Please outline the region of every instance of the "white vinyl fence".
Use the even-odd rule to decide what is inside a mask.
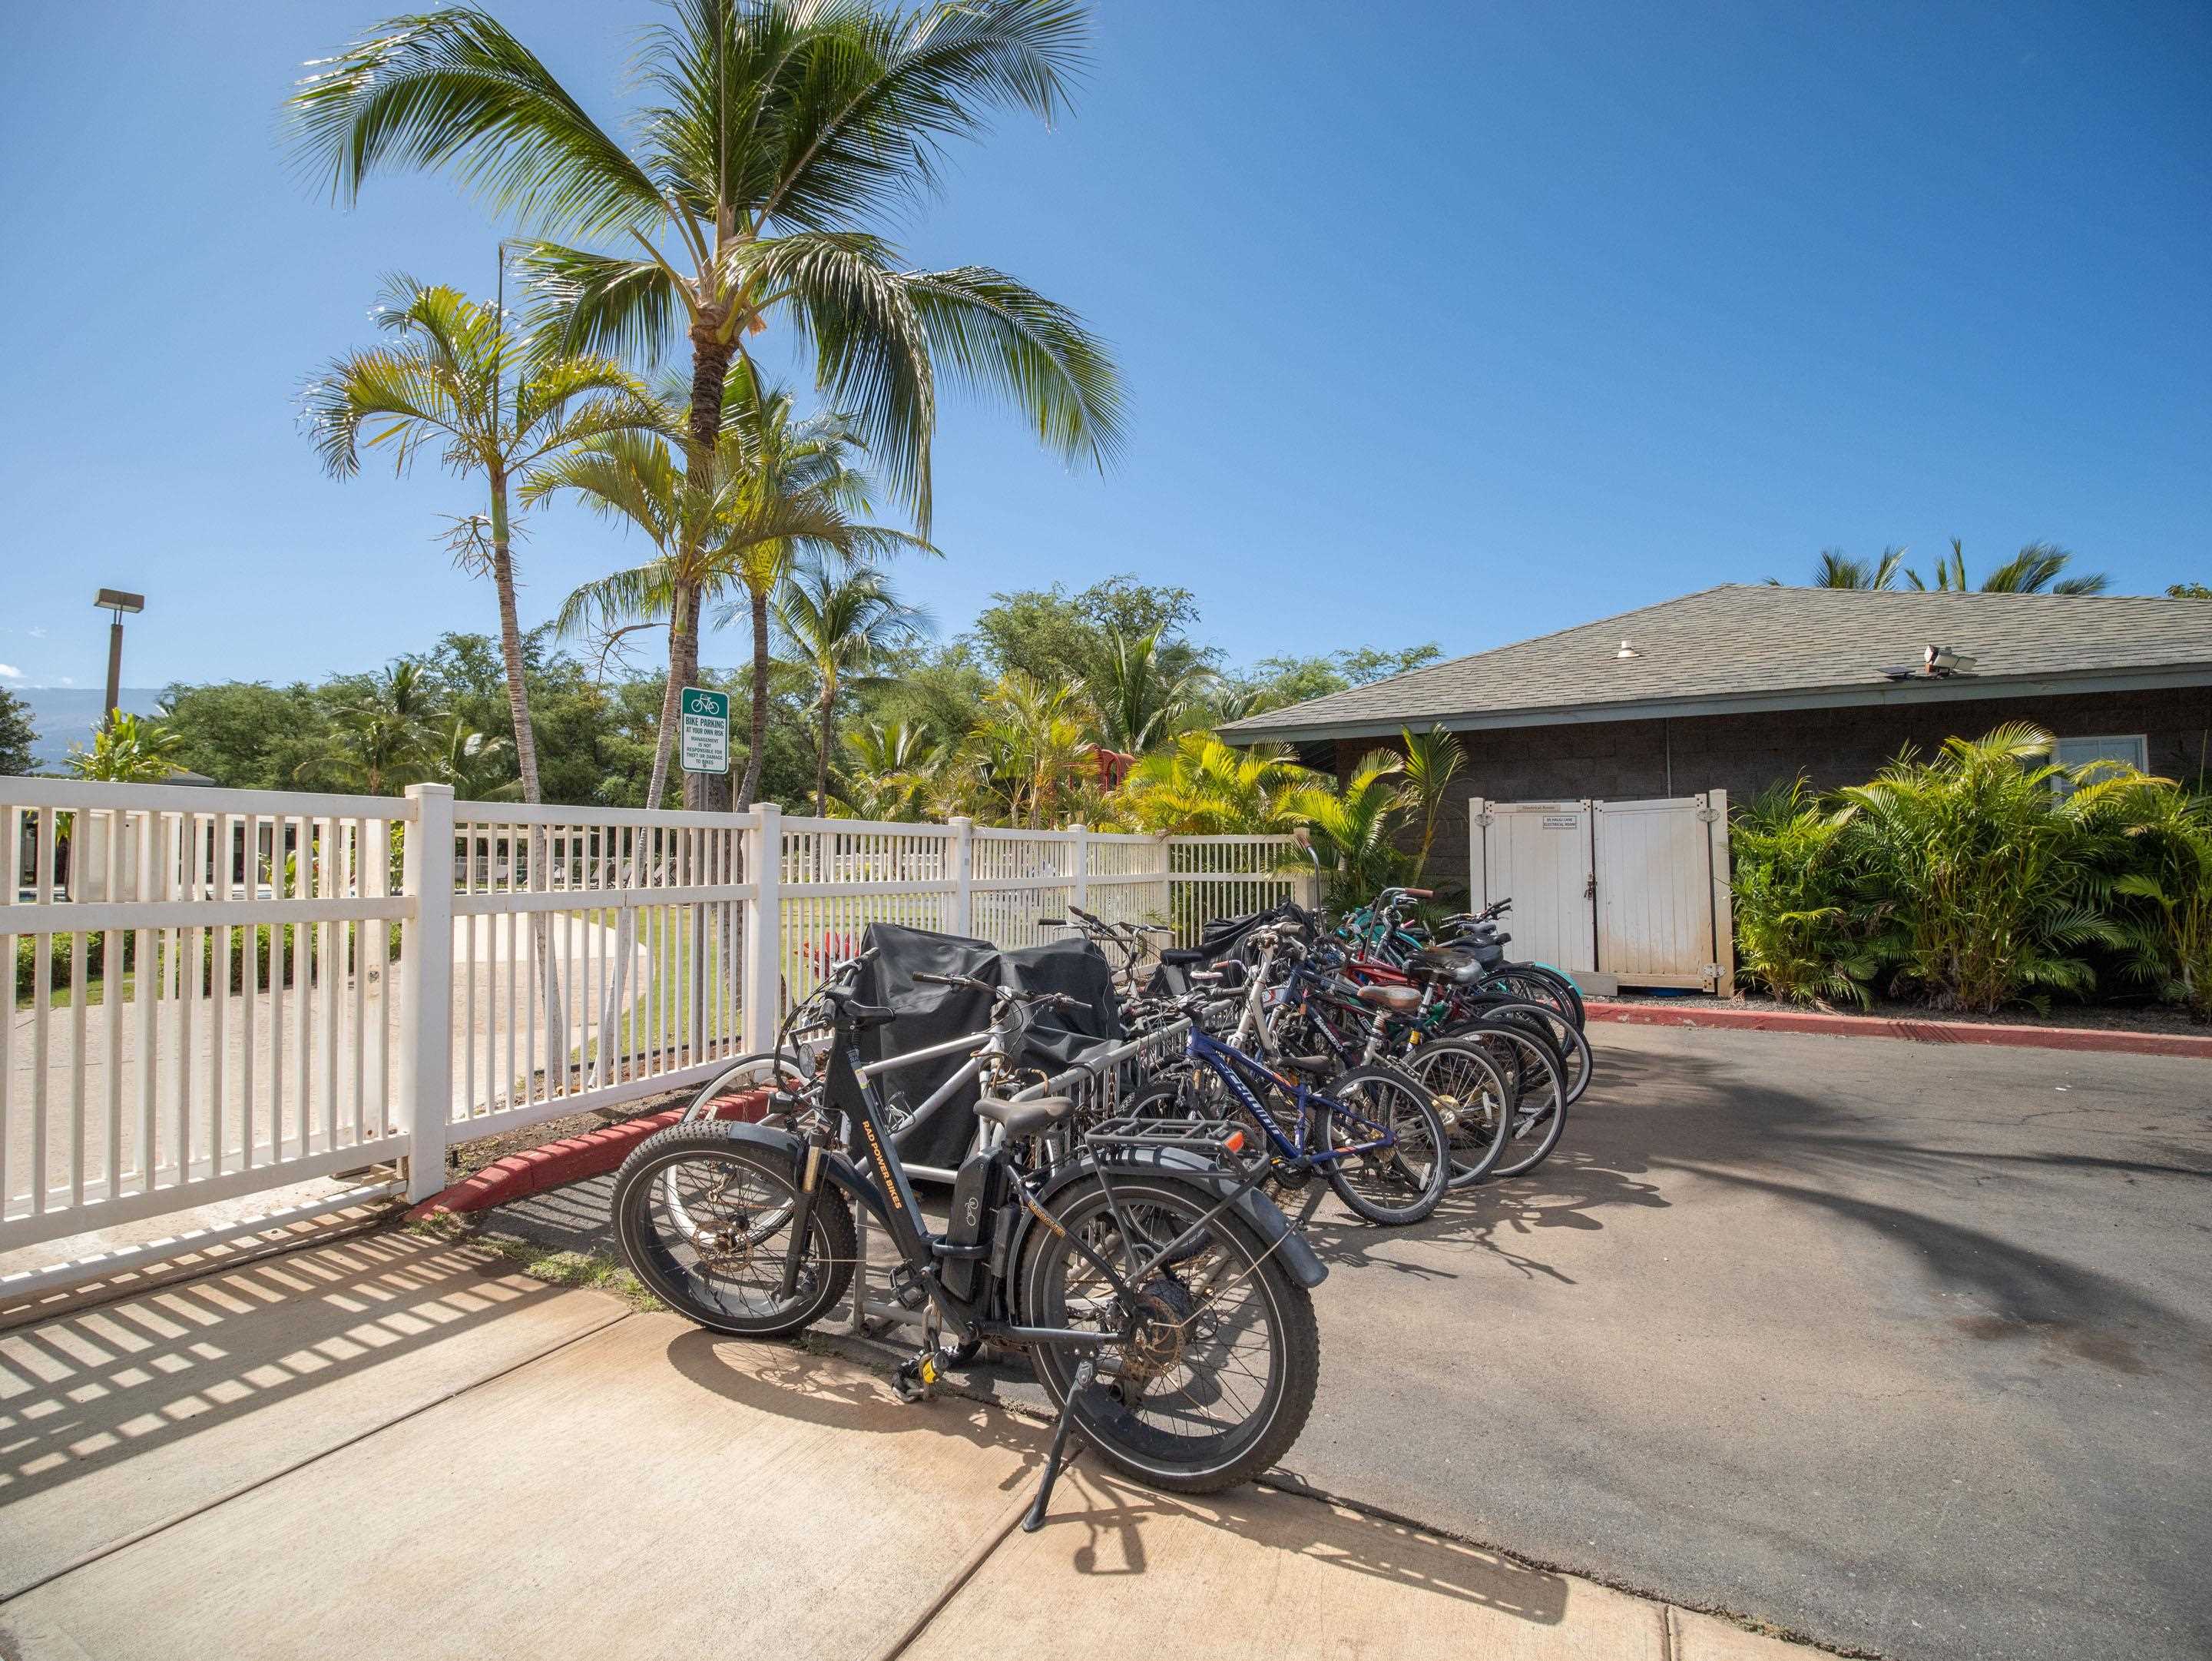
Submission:
[[[1112,920],[1170,923],[1187,942],[1211,919],[1291,897],[1286,837],[1182,837],[789,818],[770,805],[735,815],[459,802],[445,786],[416,786],[401,800],[0,777],[0,950],[23,994],[0,1026],[0,1250],[404,1160],[405,1178],[358,1190],[427,1196],[442,1184],[447,1144],[706,1082],[734,1055],[769,1047],[781,1012],[857,948],[869,922],[892,922],[1021,946],[1061,936],[1071,904]]]

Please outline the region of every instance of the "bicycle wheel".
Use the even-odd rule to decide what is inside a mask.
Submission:
[[[1447,1132],[1428,1092],[1403,1072],[1386,1066],[1367,1066],[1352,1069],[1332,1083],[1318,1101],[1325,1153],[1323,1166],[1331,1186],[1346,1206],[1370,1221],[1393,1226],[1420,1222],[1432,1213],[1448,1186],[1451,1171]],[[1359,1153],[1345,1151],[1380,1141],[1386,1144]]]
[[[1246,1220],[1233,1210],[1208,1217],[1218,1201],[1210,1191],[1152,1174],[1114,1177],[1111,1198],[1096,1174],[1080,1177],[1055,1196],[1049,1209],[1058,1230],[1034,1230],[1017,1283],[1023,1324],[1123,1334],[1097,1353],[1097,1377],[1076,1401],[1075,1417],[1084,1434],[1109,1462],[1138,1478],[1176,1493],[1209,1493],[1247,1481],[1276,1463],[1298,1437],[1311,1408],[1319,1374],[1319,1335],[1310,1295]],[[1056,1409],[1067,1402],[1080,1356],[1070,1349],[1040,1344],[1031,1349],[1037,1377]],[[1078,1239],[1133,1286],[1133,1308],[1073,1242]],[[1146,1269],[1158,1248],[1195,1226],[1200,1232],[1169,1263]]]
[[[1519,964],[1508,967],[1484,984],[1486,990],[1553,1007],[1579,1030],[1585,1025],[1585,1013],[1580,991],[1570,979],[1539,964]]]
[[[804,1090],[811,1081],[811,1076],[794,1057],[783,1052],[757,1052],[733,1058],[720,1074],[697,1092],[683,1116],[685,1123],[713,1117],[713,1105],[724,1098],[764,1088],[780,1088],[788,1091]]]
[[[1446,1031],[1445,1037],[1462,1037],[1468,1022],[1486,1024],[1511,1023],[1547,1039],[1561,1058],[1568,1105],[1578,1101],[1588,1087],[1594,1072],[1594,1055],[1584,1034],[1549,1006],[1523,1000],[1477,999],[1465,1006],[1468,1021],[1456,1023]]]
[[[1515,1100],[1504,1148],[1486,1174],[1490,1178],[1522,1174],[1536,1166],[1556,1147],[1565,1123],[1566,1104],[1564,1065],[1559,1052],[1546,1037],[1510,1021],[1493,1024],[1473,1023],[1459,1030],[1459,1036],[1448,1041],[1479,1045],[1506,1073],[1515,1087]],[[1455,1176],[1454,1188],[1464,1185]]]
[[[1491,1171],[1507,1146],[1518,1099],[1517,1066],[1501,1067],[1483,1043],[1446,1039],[1417,1045],[1404,1065],[1409,1074],[1431,1095],[1441,1114],[1449,1112],[1449,1186],[1455,1189],[1478,1182]]]
[[[611,1202],[618,1242],[627,1264],[645,1285],[679,1313],[711,1329],[751,1337],[775,1337],[801,1330],[835,1306],[849,1285],[856,1254],[856,1236],[849,1206],[841,1192],[825,1183],[816,1194],[797,1288],[787,1299],[780,1289],[798,1193],[794,1166],[781,1152],[730,1140],[721,1125],[707,1122],[670,1126],[631,1153],[617,1174]]]

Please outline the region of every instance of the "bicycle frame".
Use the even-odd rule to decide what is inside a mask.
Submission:
[[[1395,1134],[1322,1091],[1279,1073],[1243,1051],[1217,1039],[1193,1025],[1186,1053],[1192,1062],[1214,1074],[1261,1126],[1279,1157],[1315,1167],[1347,1157],[1363,1155],[1395,1146]],[[1305,1145],[1316,1102],[1326,1111],[1340,1115],[1377,1134],[1375,1139],[1334,1149],[1309,1150]],[[1262,1092],[1276,1089],[1289,1093],[1296,1112],[1297,1140],[1287,1137],[1279,1119],[1266,1106]],[[1255,1090],[1255,1081],[1265,1081]]]

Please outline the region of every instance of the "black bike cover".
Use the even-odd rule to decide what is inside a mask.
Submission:
[[[1029,992],[1059,992],[1080,1000],[1084,1007],[1036,1013],[1027,1032],[1020,1064],[1050,1074],[1066,1068],[1086,1049],[1123,1037],[1109,964],[1096,948],[1077,938],[1006,952],[982,940],[884,923],[872,923],[863,942],[876,953],[862,964],[854,991],[862,1001],[893,1007],[901,1018],[860,1036],[863,1060],[874,1062],[988,1029],[992,1000],[980,989],[917,982],[915,973],[960,974]],[[975,1090],[972,1084],[898,1141],[901,1156],[910,1164],[956,1168],[974,1142]],[[896,1092],[916,1108],[965,1063],[965,1051],[883,1075],[877,1080],[887,1097]]]

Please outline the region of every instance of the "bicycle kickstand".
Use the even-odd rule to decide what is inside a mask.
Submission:
[[[1024,1532],[1035,1533],[1043,1527],[1052,1493],[1065,1461],[1066,1448],[1073,1425],[1076,1402],[1096,1378],[1096,1367],[1092,1360],[1086,1356],[1079,1363],[1051,1440],[1040,1488],[1021,1525]]]

